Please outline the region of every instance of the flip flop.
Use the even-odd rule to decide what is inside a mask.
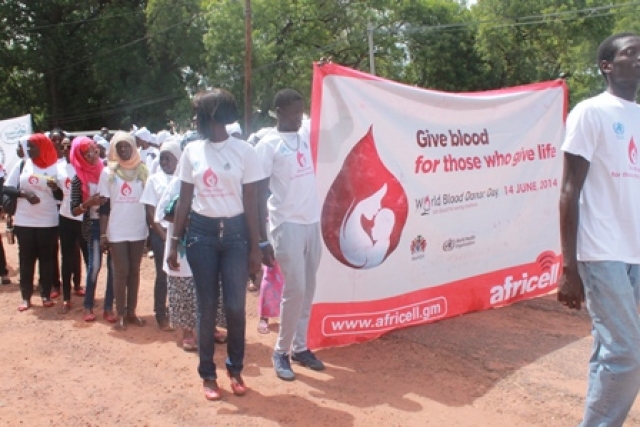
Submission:
[[[55,302],[50,299],[44,298],[43,297],[42,303],[43,307],[48,308],[53,307],[55,304]]]
[[[53,289],[50,294],[50,298],[53,299],[57,298],[60,294],[60,291],[57,289]]]
[[[18,311],[21,312],[23,312],[29,310],[31,306],[30,302],[26,301],[23,301],[18,307]]]
[[[260,320],[258,325],[257,328],[258,332],[261,334],[268,334],[270,333],[269,326],[268,322],[264,320]]]
[[[84,296],[85,294],[85,292],[84,288],[79,288],[74,290],[74,294],[78,296]]]
[[[195,339],[191,338],[192,339],[183,339],[182,343],[182,347],[184,351],[190,352],[198,350],[197,349],[197,345]]]
[[[96,320],[96,315],[93,313],[86,313],[85,315],[84,313],[83,320],[86,322],[92,322]]]

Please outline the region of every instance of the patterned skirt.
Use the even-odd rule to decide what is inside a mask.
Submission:
[[[175,328],[181,328],[195,330],[197,323],[197,304],[195,288],[195,283],[193,277],[179,277],[167,276],[168,295],[169,305],[169,317],[171,325]],[[223,304],[222,290],[220,287],[219,297],[217,307],[217,326],[226,328],[226,316]]]

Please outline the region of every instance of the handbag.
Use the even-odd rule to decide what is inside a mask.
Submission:
[[[5,214],[9,216],[14,216],[17,208],[17,203],[18,195],[11,195],[5,193],[3,187],[2,196],[2,209]],[[21,160],[19,169],[20,175],[23,170],[25,161]],[[19,181],[18,177],[18,184],[15,189],[18,190],[19,195],[19,190],[20,186]]]
[[[274,259],[273,267],[263,266],[263,278],[260,288],[260,292],[258,300],[258,309],[260,317],[270,317],[272,318],[280,316],[280,306],[285,280],[278,263]]]

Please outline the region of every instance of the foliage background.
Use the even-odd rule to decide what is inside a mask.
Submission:
[[[371,25],[374,43],[376,73],[382,77],[421,87],[450,91],[485,90],[558,78],[563,73],[570,76],[571,105],[604,89],[595,64],[595,51],[600,41],[616,31],[640,29],[640,1],[610,0],[479,0],[472,7],[459,0],[252,0],[252,103],[254,128],[269,122],[268,111],[275,91],[290,86],[309,96],[313,61],[330,56],[336,63],[369,72],[368,29]],[[67,130],[128,128],[133,124],[159,130],[171,120],[187,127],[191,114],[190,97],[203,88],[218,86],[231,90],[244,112],[244,0],[0,0],[0,119],[32,113],[36,130],[59,126]]]

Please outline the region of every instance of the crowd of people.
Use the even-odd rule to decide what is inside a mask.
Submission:
[[[25,313],[31,308],[34,290],[38,289],[43,307],[53,307],[57,298],[62,294],[61,316],[71,312],[73,294],[84,297],[83,321],[96,322],[95,302],[104,255],[106,266],[102,318],[118,331],[147,323],[137,311],[141,262],[145,253],[154,259],[155,273],[153,306],[157,325],[162,331],[180,330],[183,350],[197,351],[205,398],[218,401],[222,395],[213,358],[215,345],[227,343],[226,369],[233,395],[244,395],[248,389],[242,376],[245,353],[247,283],[261,291],[259,333],[269,333],[269,316],[282,318],[272,360],[277,377],[293,381],[292,360],[317,371],[325,366],[307,347],[307,331],[320,253],[319,206],[313,173],[299,173],[304,164],[298,161],[299,156],[311,157],[309,123],[303,117],[306,102],[298,92],[285,88],[274,97],[274,110],[278,123],[243,140],[235,99],[227,90],[215,89],[198,94],[194,99],[196,129],[181,135],[162,130],[155,135],[145,127],[110,134],[106,128],[92,137],[82,135],[71,139],[60,129],[28,136],[20,145],[19,161],[4,180],[4,195],[15,200],[15,211],[10,218],[18,244],[21,300],[17,310]],[[37,287],[34,278],[37,264],[39,276]],[[10,283],[5,266],[3,280]]]

